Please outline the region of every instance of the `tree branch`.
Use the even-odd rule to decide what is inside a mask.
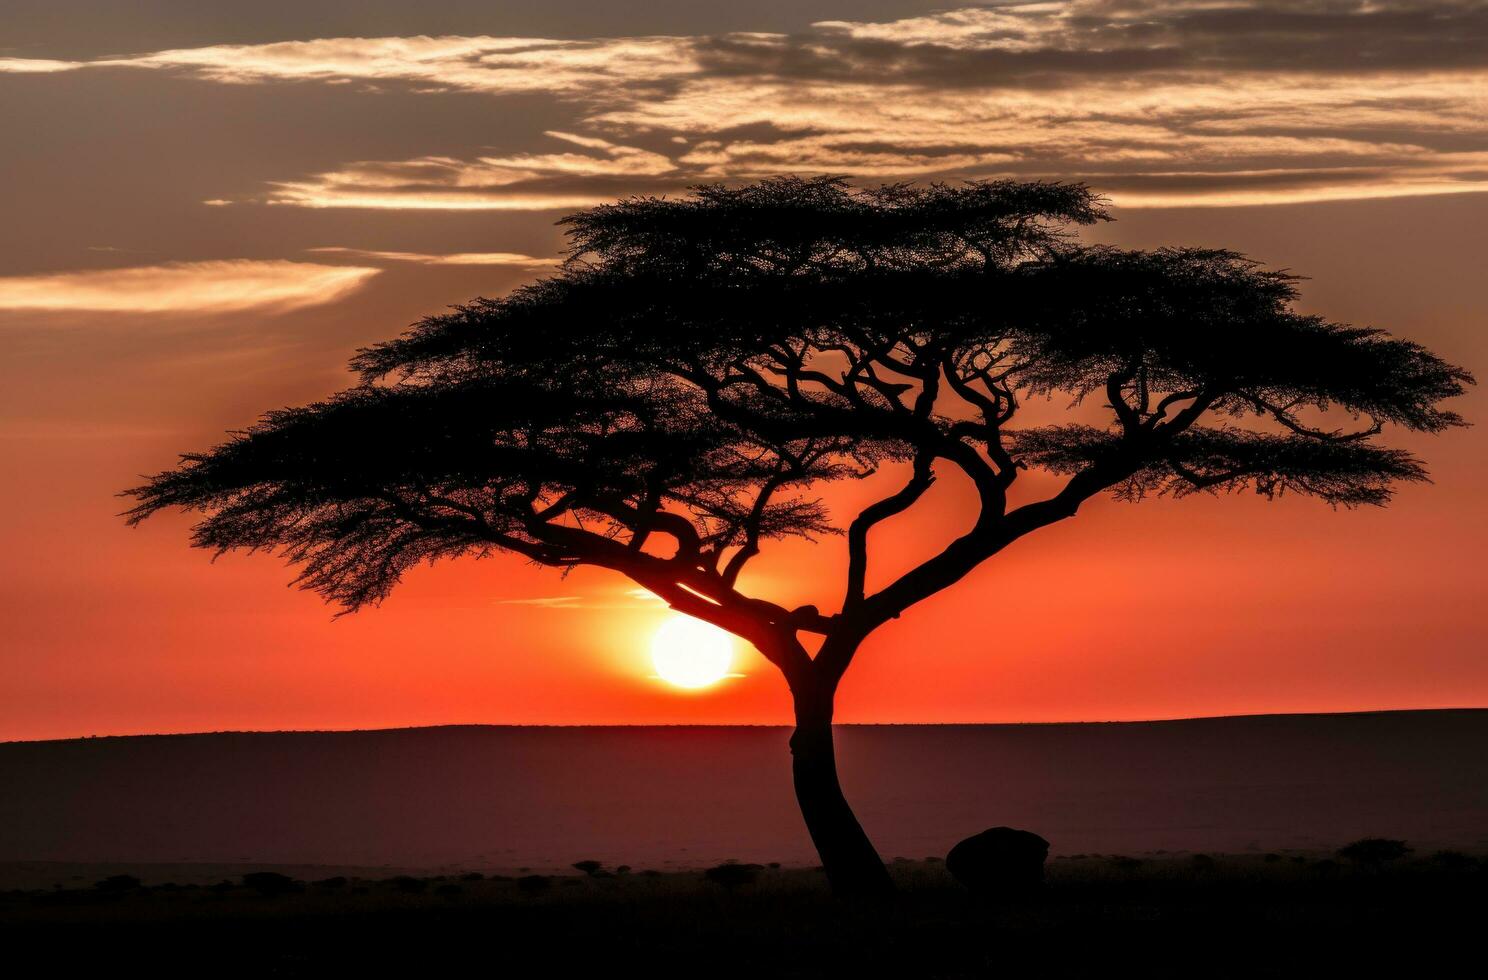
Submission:
[[[877,524],[906,510],[914,504],[933,483],[935,478],[931,467],[932,457],[926,454],[918,454],[913,462],[913,473],[909,481],[897,492],[866,507],[852,522],[848,531],[849,560],[846,590],[842,606],[845,615],[850,615],[863,602],[867,565],[867,537],[870,530]]]

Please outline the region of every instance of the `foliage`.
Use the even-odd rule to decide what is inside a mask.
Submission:
[[[1412,851],[1405,841],[1385,838],[1365,838],[1353,842],[1340,849],[1338,855],[1359,865],[1376,869],[1387,863],[1401,858]]]
[[[1440,402],[1460,394],[1473,378],[1416,344],[1294,311],[1296,278],[1224,250],[1127,250],[1079,243],[1070,229],[1106,219],[1100,200],[1082,185],[999,181],[854,189],[838,178],[778,178],[735,189],[709,185],[682,199],[633,198],[565,218],[570,254],[559,275],[419,321],[406,335],[360,352],[353,362],[364,383],[314,405],[270,413],[257,425],[135,488],[131,522],[177,505],[204,513],[193,542],[208,549],[276,549],[300,568],[298,582],[350,610],[382,599],[416,563],[505,550],[557,569],[587,564],[619,570],[678,608],[749,638],[797,684],[816,670],[834,684],[862,637],[1028,533],[1065,518],[1105,490],[1124,500],[1251,489],[1264,495],[1306,494],[1340,506],[1385,504],[1397,484],[1427,478],[1411,453],[1377,443],[1386,426],[1429,433],[1464,424]],[[968,532],[874,594],[865,589],[869,530],[914,505],[945,468],[971,479],[980,505]],[[785,607],[739,591],[739,574],[768,539],[847,532],[848,575],[837,611]],[[886,467],[904,473],[904,486],[847,521],[835,521],[815,494],[821,484],[864,477]],[[1103,398],[1103,421],[1019,428],[1014,420],[1029,397]],[[1011,490],[1025,469],[1042,469],[1066,478],[1051,497],[1015,504]],[[803,630],[829,638],[814,669],[796,637]]]
[[[705,879],[730,891],[755,882],[764,869],[763,865],[730,861],[707,869],[703,873]]]
[[[298,883],[288,876],[275,872],[262,871],[247,873],[241,877],[244,887],[254,890],[267,897],[273,897],[295,891],[299,889]]]
[[[533,874],[519,877],[516,882],[519,891],[524,894],[535,895],[545,892],[550,888],[552,880],[549,876]]]

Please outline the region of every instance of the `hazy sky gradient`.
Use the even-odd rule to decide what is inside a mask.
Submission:
[[[628,193],[676,193],[695,181],[823,171],[870,181],[1007,176],[1085,179],[1111,197],[1119,220],[1094,235],[1123,245],[1224,245],[1305,274],[1304,308],[1406,335],[1481,373],[1487,352],[1481,279],[1488,213],[1488,3],[1070,2],[953,8],[909,2],[595,3],[136,3],[10,1],[0,13],[0,215],[0,448],[0,738],[231,728],[353,727],[458,722],[786,721],[784,685],[758,657],[740,656],[742,676],[704,694],[679,695],[646,677],[645,638],[663,612],[630,596],[626,581],[589,571],[563,579],[510,559],[456,563],[416,573],[384,607],[334,622],[316,597],[283,589],[291,574],[271,557],[209,559],[186,548],[185,517],[124,529],[115,492],[272,408],[319,397],[349,382],[345,358],[426,313],[539,276],[563,246],[554,222],[566,209]],[[1243,499],[1087,505],[1078,519],[1023,542],[872,639],[843,686],[843,721],[1042,720],[1488,703],[1481,554],[1487,543],[1484,436],[1474,429],[1400,443],[1424,455],[1437,484],[1406,488],[1386,511],[1333,512],[1312,501]],[[829,604],[844,561],[842,541],[767,551],[749,584],[774,599]],[[918,515],[883,530],[883,576],[957,530],[964,488],[947,478]],[[875,488],[858,486],[830,498],[844,512]],[[1486,399],[1477,392],[1455,407],[1481,423]]]

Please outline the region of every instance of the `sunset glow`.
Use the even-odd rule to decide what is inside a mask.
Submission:
[[[710,687],[728,676],[732,666],[734,639],[730,634],[713,625],[689,616],[678,614],[666,619],[653,636],[651,643],[651,658],[657,674],[664,681],[679,688],[694,689]]]
[[[119,492],[287,406],[313,404],[357,383],[347,359],[426,317],[554,275],[564,255],[564,213],[641,194],[679,199],[692,184],[788,174],[846,174],[855,185],[982,179],[1084,181],[1108,200],[1114,219],[1082,229],[1082,240],[1126,248],[1225,247],[1301,276],[1299,312],[1391,331],[1479,374],[1488,368],[1488,296],[1481,286],[1488,196],[1488,16],[1478,4],[1058,0],[990,5],[815,0],[797,5],[433,4],[190,5],[191,16],[150,18],[115,2],[20,0],[0,48],[0,145],[6,178],[0,191],[0,409],[0,740],[229,729],[367,728],[471,722],[523,724],[775,724],[789,720],[793,699],[776,671],[750,644],[626,594],[633,582],[597,567],[559,573],[502,551],[417,566],[382,604],[341,618],[317,596],[285,587],[296,572],[268,551],[212,556],[187,547],[195,514],[174,512],[126,529]],[[1488,704],[1482,553],[1488,552],[1488,394],[1481,385],[1450,406],[1478,427],[1392,441],[1428,461],[1433,483],[1404,486],[1387,509],[1333,509],[1312,499],[1195,495],[1128,506],[1104,496],[875,631],[838,690],[838,722],[1026,722]],[[832,615],[842,607],[848,540],[824,533],[812,541],[767,538],[738,582],[741,593]],[[968,529],[977,491],[948,466],[916,507],[873,528],[867,587],[880,588]],[[822,505],[836,528],[903,482],[908,463],[889,460],[869,479],[825,487]],[[1068,397],[1028,398],[1019,426],[1063,420]],[[1034,467],[1017,479],[1014,505],[1051,491],[1056,478]],[[1070,417],[1100,409],[1097,391]]]

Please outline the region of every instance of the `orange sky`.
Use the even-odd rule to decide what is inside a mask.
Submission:
[[[0,50],[0,127],[26,137],[6,142],[0,205],[14,231],[0,246],[0,739],[217,729],[340,728],[452,723],[784,723],[790,715],[782,681],[756,655],[740,655],[740,675],[704,692],[680,693],[650,677],[646,638],[665,612],[632,596],[627,581],[588,570],[563,578],[510,559],[450,563],[413,574],[385,606],[335,621],[317,597],[284,588],[290,573],[271,556],[210,558],[186,547],[187,518],[172,515],[126,530],[116,492],[273,407],[313,399],[347,383],[346,356],[443,305],[526,281],[559,246],[551,205],[678,187],[697,179],[793,170],[853,173],[866,180],[1012,173],[1083,177],[1113,193],[1119,220],[1094,234],[1125,245],[1224,245],[1302,273],[1305,309],[1393,330],[1481,373],[1488,354],[1481,266],[1488,212],[1484,67],[1465,54],[1413,64],[1409,46],[1376,49],[1369,67],[1288,59],[1284,9],[1264,37],[1200,18],[1157,20],[1170,49],[1208,52],[1179,71],[1146,48],[1131,51],[1121,74],[1067,67],[1095,44],[1042,12],[926,16],[930,4],[763,3],[721,13],[645,4],[630,28],[594,3],[502,15],[451,2],[422,15],[376,3],[350,22],[324,4],[268,5],[260,20],[165,16],[110,23],[107,6],[80,32],[25,0],[15,47]],[[1482,554],[1488,546],[1485,436],[1480,428],[1402,441],[1429,462],[1436,484],[1405,487],[1389,509],[1334,512],[1314,501],[1243,497],[1087,505],[1078,518],[1032,536],[870,639],[842,686],[839,720],[897,722],[1125,719],[1233,713],[1488,704]],[[745,584],[772,599],[830,605],[840,589],[844,544],[767,548]],[[916,512],[877,533],[881,576],[957,529],[965,488],[946,478]],[[896,68],[847,76],[795,58],[767,67],[741,64],[762,46]],[[1041,53],[1064,53],[1063,73],[1018,76]],[[1454,407],[1481,424],[1488,405],[1478,391]],[[843,512],[873,489],[854,485],[828,498]],[[267,43],[375,35],[380,41],[291,46]],[[1122,24],[1112,4],[1065,5]],[[815,91],[809,104],[784,93],[782,78]],[[1409,18],[1378,36],[1412,40]],[[1011,68],[1005,34],[1022,32]]]

